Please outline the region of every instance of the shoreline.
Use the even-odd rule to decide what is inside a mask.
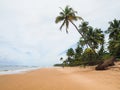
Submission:
[[[19,74],[25,73],[36,70],[40,69],[42,67],[38,67],[34,68],[36,67],[33,67],[29,68],[20,69],[12,70],[1,70],[0,73],[0,77],[2,75],[6,75]]]

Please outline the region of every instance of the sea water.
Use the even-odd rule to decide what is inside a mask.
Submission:
[[[8,74],[12,74],[23,73],[28,71],[35,70],[40,68],[42,67],[36,66],[28,66],[14,65],[0,65],[0,75]]]

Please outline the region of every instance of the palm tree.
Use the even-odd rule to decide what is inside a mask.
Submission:
[[[64,69],[65,62],[64,64],[63,57],[62,58],[61,56],[60,61],[62,61],[62,66]]]
[[[78,44],[75,50],[75,60],[79,60],[83,52],[83,48],[79,45]]]
[[[61,62],[63,59],[63,57],[61,57],[60,60]]]
[[[78,45],[77,44],[77,48],[75,50],[76,54],[79,54],[81,57],[82,51],[83,53],[83,48]]]
[[[120,54],[120,20],[117,20],[115,19],[111,22],[109,22],[110,25],[107,31],[105,32],[108,33],[109,33],[109,44],[108,48],[111,54],[116,56],[119,52]]]
[[[73,58],[74,54],[75,54],[73,48],[69,48],[71,49],[68,49],[67,54],[68,57]]]
[[[72,9],[71,7],[67,6],[66,6],[64,10],[61,8],[62,12],[59,13],[60,15],[56,17],[55,23],[59,23],[59,22],[63,21],[62,25],[60,27],[60,31],[65,24],[66,28],[66,33],[68,33],[69,22],[73,24],[73,25],[77,30],[80,34],[78,27],[77,29],[77,27],[73,22],[73,21],[77,21],[78,19],[83,20],[81,17],[77,16],[76,15],[77,12]]]
[[[78,13],[71,8],[72,7],[66,6],[64,10],[61,8],[62,12],[59,13],[59,16],[56,17],[55,23],[59,23],[59,22],[63,21],[62,25],[60,27],[60,31],[65,24],[66,28],[66,33],[68,33],[69,23],[71,23],[76,29],[85,41],[86,39],[86,38],[83,34],[81,30],[79,29],[78,28],[74,23],[73,21],[77,21],[78,19],[83,21],[82,17],[76,16],[76,13]],[[89,43],[85,42],[94,52],[96,54],[97,54],[94,49],[93,49]]]
[[[100,45],[101,47],[104,43],[104,35],[102,30],[100,29],[96,29],[98,28],[94,29],[93,33],[93,37],[90,39],[93,39],[93,46],[96,50]]]
[[[80,42],[79,40],[80,44],[80,45],[85,46],[86,45],[88,49],[88,45],[94,52],[95,54],[95,49],[99,49],[97,48],[104,43],[104,35],[102,31],[100,30],[102,29],[96,29],[98,28],[94,29],[92,28],[94,27],[88,26],[88,22],[81,22],[83,23],[79,26],[80,30],[85,38],[81,37]]]
[[[116,57],[120,56],[120,20],[117,20],[115,19],[111,22],[109,22],[110,26],[109,24],[108,30],[104,31],[109,34],[109,44],[108,48],[110,53],[112,56],[112,58],[103,62],[104,63],[99,64],[96,68],[96,70],[102,70],[107,69],[105,68],[111,65],[114,65],[114,63],[116,59]]]
[[[109,33],[109,39],[119,40],[120,30],[120,20],[118,20],[114,19],[113,22],[109,22],[110,25],[107,31],[105,32],[108,33]]]

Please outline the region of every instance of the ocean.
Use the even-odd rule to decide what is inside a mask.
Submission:
[[[33,70],[40,69],[42,67],[34,66],[28,66],[14,65],[0,65],[0,75],[9,74],[13,74],[22,73]]]

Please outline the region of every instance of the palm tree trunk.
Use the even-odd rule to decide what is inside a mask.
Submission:
[[[107,60],[103,61],[97,65],[95,69],[98,70],[106,70],[108,68],[106,67],[113,66],[115,61],[116,61],[116,57],[113,56],[113,57]]]
[[[71,20],[69,20],[79,33],[83,38],[85,40],[86,40],[84,36],[77,27]],[[87,41],[84,42],[92,49],[95,54],[97,54],[95,50],[96,49],[93,49],[89,42],[85,42]]]

